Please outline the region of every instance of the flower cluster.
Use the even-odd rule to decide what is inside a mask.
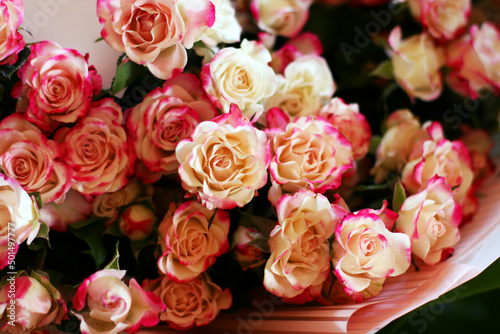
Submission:
[[[72,318],[84,334],[132,332],[164,322],[178,331],[209,324],[223,310],[240,308],[239,297],[259,291],[299,305],[313,300],[323,304],[358,302],[380,295],[386,280],[403,274],[415,265],[434,265],[450,257],[460,239],[460,228],[477,211],[476,189],[494,169],[489,154],[494,144],[487,130],[467,125],[492,122],[490,118],[463,116],[458,127],[431,102],[453,92],[444,90],[444,83],[479,106],[485,91],[500,92],[500,30],[492,22],[469,22],[472,6],[469,0],[408,0],[402,9],[422,27],[422,33],[402,38],[406,26],[388,27],[386,49],[390,59],[376,66],[374,61],[354,66],[337,58],[325,36],[303,30],[315,28],[309,19],[310,6],[324,6],[325,10],[367,11],[363,6],[388,6],[388,0],[262,0],[98,0],[96,10],[104,43],[121,53],[111,87],[103,87],[101,77],[87,55],[46,40],[26,45],[21,33],[24,9],[22,0],[0,0],[0,215],[0,268],[4,277],[0,284],[0,328],[10,332],[47,332]],[[16,316],[8,312],[14,304]]]

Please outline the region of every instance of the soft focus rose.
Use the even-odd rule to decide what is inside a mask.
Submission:
[[[330,257],[328,240],[334,232],[337,225],[342,219],[346,213],[344,209],[337,205],[331,205],[327,198],[320,194],[316,194],[306,190],[301,190],[291,195],[284,195],[277,204],[278,223],[272,231],[270,236],[269,243],[271,254],[266,264],[264,275],[264,285],[267,290],[277,296],[285,298],[294,298],[312,286],[320,285],[327,278],[330,268]]]
[[[68,165],[63,161],[63,155],[60,147],[55,141],[47,139],[40,131],[40,129],[26,120],[25,116],[19,113],[15,113],[2,120],[0,124],[0,164],[8,175],[18,181],[27,192],[40,192],[42,203],[46,203],[54,201],[60,203],[64,198],[71,185],[72,172]]]
[[[23,20],[24,8],[22,0],[0,0],[0,65],[6,64],[13,65],[18,59],[17,53],[24,48],[25,42],[22,35],[18,31],[19,28]]]
[[[98,0],[97,5],[97,14],[103,27],[101,36],[115,51],[124,52],[134,63],[146,65],[151,72],[157,77],[165,80],[182,72],[187,61],[187,55],[186,48],[192,48],[193,43],[201,39],[208,28],[214,24],[215,16],[215,10],[213,4],[207,0],[140,0],[136,1],[130,0]]]
[[[34,271],[28,276],[27,272],[21,271],[15,278],[15,289],[7,279],[7,284],[0,288],[0,324],[2,331],[6,331],[12,333],[42,333],[46,332],[45,326],[52,324],[60,324],[62,319],[67,319],[67,307],[58,290],[52,285],[47,277],[41,275]],[[10,297],[12,293],[16,294],[14,298]]]
[[[382,212],[370,209],[347,215],[336,230],[333,245],[334,256],[332,262],[335,267],[335,274],[344,287],[344,291],[357,302],[375,296],[381,291],[383,283],[387,277],[391,277],[401,275],[409,268],[411,260],[411,245],[409,237],[402,233],[391,233],[395,219],[391,219],[396,214],[389,212]],[[384,220],[384,216],[389,218]]]
[[[285,69],[284,74],[277,76],[277,89],[276,93],[265,100],[264,105],[266,110],[275,107],[279,107],[292,117],[310,115],[317,115],[321,108],[331,100],[336,88],[331,72],[324,58],[313,54],[302,56],[289,63]]]
[[[240,41],[240,37],[242,29],[235,15],[235,10],[230,0],[211,0],[211,1],[215,7],[215,21],[212,27],[209,28],[202,40],[208,47],[214,47],[220,43],[226,43],[228,44]]]
[[[309,8],[313,1],[314,0],[253,0],[251,4],[252,13],[257,21],[259,28],[269,33],[288,37],[292,37],[296,35],[300,32],[307,21],[309,14]]]
[[[144,291],[134,278],[130,279],[128,287],[122,280],[126,271],[111,269],[104,269],[93,274],[82,282],[72,300],[73,306],[80,313],[72,312],[80,321],[80,329],[81,333],[95,334],[99,333],[114,334],[125,331],[129,333],[137,333],[141,326],[151,327],[159,323],[159,315],[165,308],[160,299],[151,292]]]
[[[205,205],[210,209],[214,207],[225,209],[231,209],[237,206],[242,207],[251,201],[256,194],[256,191],[265,185],[267,181],[267,170],[270,160],[269,140],[264,132],[257,129],[242,117],[240,109],[233,108],[230,113],[220,116],[213,120],[199,123],[190,139],[181,141],[177,147],[176,152],[177,158],[180,164],[179,173],[185,189],[192,193],[197,194]]]
[[[428,133],[422,128],[417,118],[407,109],[402,109],[394,112],[389,116],[386,122],[387,129],[382,138],[376,153],[376,162],[372,172],[375,176],[376,183],[380,183],[384,182],[388,172],[400,173],[410,158],[410,154],[417,154],[415,148],[422,145],[423,141],[429,139]]]
[[[36,235],[40,226],[38,223],[38,209],[36,204],[17,181],[0,173],[0,269],[4,268],[14,260],[18,250],[18,245],[28,239],[29,244]]]
[[[452,187],[455,200],[461,205],[463,205],[472,184],[473,178],[473,173],[470,166],[470,155],[465,145],[460,141],[451,141],[444,139],[441,126],[436,122],[425,126],[431,135],[431,139],[423,142],[421,155],[417,156],[406,164],[402,172],[401,181],[405,188],[410,194],[414,194],[426,188],[428,181],[436,175],[444,178],[448,184]]]
[[[271,67],[268,66],[271,56],[268,50],[262,45],[254,41],[245,40],[243,40],[239,49],[231,47],[227,47],[218,52],[209,64],[205,65],[202,70],[201,77],[203,87],[214,105],[221,109],[226,113],[229,112],[231,104],[236,104],[242,111],[244,116],[250,119],[254,116],[256,120],[263,111],[263,107],[259,102],[263,99],[273,94],[276,91],[275,74]]]
[[[44,132],[51,133],[59,124],[72,123],[85,116],[89,109],[94,88],[91,78],[87,61],[80,53],[75,50],[63,48],[54,42],[45,41],[31,45],[31,53],[27,61],[18,72],[20,80],[15,86],[12,92],[13,97],[19,98],[16,110],[22,112],[26,112],[27,119],[41,128]]]
[[[145,289],[151,291],[161,298],[166,308],[160,315],[160,320],[168,323],[170,327],[179,330],[188,330],[194,326],[201,326],[206,325],[216,318],[221,309],[229,309],[232,303],[232,297],[229,289],[227,288],[223,291],[219,286],[213,283],[207,274],[202,274],[190,281],[181,283],[173,281],[166,276],[153,281],[146,281],[144,285]]]
[[[135,204],[126,208],[121,214],[118,220],[120,231],[132,241],[144,240],[152,234],[156,219],[155,211],[141,204]]]
[[[323,119],[303,116],[296,119],[294,123],[289,123],[285,131],[278,132],[272,139],[271,147],[274,155],[269,166],[273,186],[270,193],[271,201],[275,202],[278,196],[272,195],[279,187],[286,192],[292,192],[302,189],[310,189],[315,192],[322,193],[329,189],[334,189],[340,186],[343,172],[353,166],[353,155],[351,143],[330,124]]]
[[[240,225],[234,232],[233,237],[233,247],[231,250],[231,254],[242,267],[244,271],[251,268],[259,267],[267,261],[266,260],[261,249],[251,243],[253,241],[258,238],[265,238],[259,231],[254,228],[245,227]]]
[[[471,9],[471,0],[409,0],[408,3],[413,17],[423,25],[434,39],[451,40],[464,31]]]
[[[184,73],[171,80],[166,81],[163,86],[148,93],[142,102],[132,109],[127,121],[127,127],[130,141],[138,158],[142,161],[149,171],[147,175],[149,182],[159,179],[162,175],[176,173],[179,165],[175,155],[175,150],[179,141],[189,138],[198,124],[202,121],[210,120],[219,114],[204,92],[199,79],[193,74]]]
[[[73,177],[72,187],[85,195],[97,195],[107,192],[113,192],[123,187],[128,181],[127,177],[131,174],[135,156],[129,152],[126,133],[121,124],[123,115],[120,107],[111,97],[93,103],[88,115],[80,121],[72,128],[62,128],[57,131],[55,138],[62,146],[67,162],[74,172]]]
[[[114,192],[104,193],[95,197],[92,204],[92,212],[94,216],[102,218],[107,218],[111,221],[116,219],[118,216],[118,208],[129,204],[139,197],[142,189],[137,178],[132,178],[127,184],[126,186]]]
[[[490,152],[494,146],[494,141],[488,132],[483,129],[473,129],[466,126],[462,126],[462,131],[465,133],[458,139],[462,141],[470,152],[471,160],[471,168],[474,174],[474,185],[476,186],[482,182],[486,176],[490,175],[494,170],[494,164],[490,156]]]
[[[437,263],[449,257],[453,252],[453,246],[460,240],[460,234],[458,229],[462,216],[462,211],[460,206],[454,200],[450,185],[445,182],[444,178],[435,176],[429,180],[425,189],[420,192],[407,198],[403,203],[400,209],[398,218],[396,222],[396,231],[404,233],[409,236],[412,244],[412,253],[421,259],[427,264],[432,265]]]
[[[396,80],[400,86],[412,99],[417,98],[426,101],[430,101],[435,99],[441,94],[442,88],[442,82],[440,68],[445,64],[444,51],[442,47],[436,45],[428,34],[424,33],[412,36],[404,40],[401,40],[401,31],[400,27],[396,27],[391,33],[389,39],[390,45],[394,52],[392,56],[392,63]]]
[[[188,201],[175,208],[175,205],[171,205],[170,209],[159,225],[159,242],[163,253],[158,260],[158,267],[161,273],[168,275],[170,279],[176,282],[185,282],[193,279],[214,263],[217,257],[226,252],[229,247],[228,237],[229,229],[229,213],[222,210],[208,210],[200,203],[193,201]]]
[[[359,160],[363,158],[368,152],[370,144],[371,134],[370,126],[366,120],[365,116],[359,112],[359,108],[358,104],[346,104],[341,98],[333,98],[328,105],[321,109],[319,116],[325,119],[331,124],[352,143],[354,159]]]

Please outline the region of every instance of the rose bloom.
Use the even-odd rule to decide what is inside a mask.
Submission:
[[[251,7],[252,14],[255,18],[260,29],[272,34],[288,37],[292,37],[296,35],[300,32],[307,21],[309,14],[309,8],[313,1],[314,0],[252,0]]]
[[[232,247],[231,254],[241,266],[243,270],[258,267],[265,263],[267,261],[264,257],[263,251],[251,243],[258,238],[264,238],[264,235],[254,228],[246,227],[240,225],[233,234],[232,241],[233,249]]]
[[[266,264],[264,275],[264,285],[267,290],[277,296],[284,298],[292,298],[301,294],[310,287],[320,285],[327,278],[330,268],[330,256],[328,240],[334,232],[337,225],[346,213],[344,209],[337,205],[332,205],[325,196],[306,190],[301,190],[291,195],[282,196],[276,206],[278,219],[278,223],[270,234],[269,244],[271,254]]]
[[[323,119],[302,116],[296,119],[294,123],[289,123],[285,131],[278,132],[272,139],[272,150],[274,154],[269,167],[272,180],[274,184],[269,195],[272,203],[280,196],[277,187],[286,192],[292,192],[302,189],[309,189],[316,192],[322,193],[329,189],[334,189],[340,186],[343,172],[353,166],[353,153],[351,143],[336,129]]]
[[[392,60],[394,75],[398,84],[412,99],[417,98],[426,101],[434,100],[441,94],[443,85],[442,84],[440,69],[444,64],[444,51],[442,47],[436,45],[429,34],[423,33],[419,35],[415,35],[404,40],[401,40],[401,31],[400,27],[396,27],[392,31],[389,37],[389,43],[394,52]]]
[[[194,74],[184,73],[173,79],[166,81],[163,86],[148,93],[142,102],[132,109],[127,120],[128,135],[138,159],[142,161],[150,172],[143,177],[148,183],[159,179],[162,175],[176,173],[179,165],[175,155],[175,150],[179,141],[189,138],[198,124],[202,121],[210,120],[219,114],[202,89],[200,81]]]
[[[51,133],[57,127],[66,123],[73,123],[85,116],[89,109],[94,89],[87,61],[80,53],[75,50],[63,48],[54,42],[45,41],[31,45],[31,53],[27,62],[17,71],[20,81],[13,87],[12,96],[19,99],[16,107],[16,111],[26,112],[27,119],[41,128],[44,132]]]
[[[150,208],[141,204],[134,204],[127,207],[121,214],[118,220],[118,224],[120,231],[132,241],[144,240],[151,235],[157,218],[155,212]]]
[[[68,164],[74,170],[72,188],[86,195],[97,195],[107,192],[113,192],[123,187],[128,181],[127,177],[131,174],[135,156],[129,152],[126,133],[121,125],[123,116],[119,105],[111,97],[93,103],[88,115],[80,121],[72,128],[60,128],[53,138],[61,144]]]
[[[0,173],[0,269],[4,268],[14,260],[17,253],[19,244],[28,239],[29,244],[37,234],[40,226],[38,223],[38,208],[36,204],[17,181],[6,176]]]
[[[360,113],[358,104],[346,104],[341,98],[333,98],[327,106],[323,107],[319,114],[319,116],[325,119],[331,124],[343,135],[351,142],[353,149],[354,160],[360,160],[367,154],[369,149],[371,136],[371,129],[364,115]]]
[[[29,275],[23,270],[16,275],[14,292],[9,282],[0,289],[0,324],[2,331],[6,331],[12,333],[42,333],[47,332],[46,326],[50,324],[61,324],[61,320],[68,319],[67,314],[67,307],[58,290],[52,285],[47,277],[41,275],[34,271]],[[14,299],[10,296],[15,293]],[[9,278],[8,276],[3,279]]]
[[[141,326],[151,327],[157,325],[159,321],[159,314],[166,308],[161,300],[151,292],[145,291],[133,277],[127,286],[122,280],[126,273],[124,270],[104,269],[93,274],[82,282],[72,300],[73,306],[80,313],[72,312],[80,321],[80,329],[81,333],[96,334],[100,333],[115,334],[125,331],[129,333],[137,333]]]
[[[12,65],[16,62],[18,58],[17,54],[25,47],[25,42],[22,35],[18,31],[23,19],[24,6],[22,0],[0,0],[0,65],[9,64],[7,65]]]
[[[194,42],[199,41],[204,35],[207,29],[214,24],[215,16],[215,10],[213,4],[207,0],[98,0],[97,5],[97,14],[103,27],[101,35],[106,42],[114,49],[119,52],[125,52],[128,58],[138,64],[146,65],[151,72],[157,77],[165,80],[182,72],[187,62],[187,55],[186,48],[192,48]]]
[[[163,255],[158,259],[158,267],[161,273],[168,275],[170,279],[176,282],[185,282],[193,279],[214,263],[217,257],[225,253],[229,248],[228,236],[229,230],[229,213],[222,210],[215,211],[206,209],[202,204],[194,201],[188,201],[176,207],[172,204],[159,226],[160,243]],[[212,223],[208,222],[213,218]]]
[[[155,280],[149,281],[147,280],[143,283],[145,290],[151,291],[161,298],[166,307],[164,311],[160,313],[160,320],[168,323],[170,327],[179,330],[188,330],[195,326],[201,326],[206,325],[216,318],[221,309],[229,309],[232,303],[232,297],[229,289],[222,290],[218,285],[214,284],[206,273],[198,276],[191,281],[179,283],[172,280],[165,276]]]
[[[469,151],[471,158],[471,168],[474,174],[474,186],[479,185],[486,177],[494,172],[495,168],[494,164],[490,156],[490,151],[494,148],[494,143],[493,139],[487,131],[483,129],[474,129],[466,126],[462,126],[463,135],[459,137],[459,140],[463,142]]]
[[[453,192],[455,200],[461,205],[464,203],[473,181],[473,173],[470,166],[470,155],[465,145],[460,141],[451,141],[444,139],[442,129],[439,123],[435,122],[426,126],[432,138],[424,142],[422,146],[423,152],[407,163],[402,172],[401,181],[406,190],[412,195],[422,190],[426,187],[428,181],[436,175],[443,177],[450,186],[454,188]]]
[[[242,29],[235,15],[235,10],[230,0],[211,0],[211,1],[215,7],[215,21],[212,27],[208,29],[204,37],[201,39],[203,43],[210,47],[214,47],[220,43],[224,43],[231,44],[240,41],[240,37]]]
[[[400,173],[406,164],[410,159],[410,154],[418,155],[417,148],[422,145],[423,141],[430,139],[428,132],[422,129],[418,119],[407,109],[401,109],[392,113],[387,119],[385,124],[387,129],[382,138],[376,152],[376,162],[374,167],[371,172],[375,175],[375,180],[378,184],[384,182],[388,172]]]
[[[277,89],[276,93],[265,100],[264,105],[266,110],[274,107],[278,107],[285,111],[291,117],[311,115],[315,116],[319,113],[320,109],[330,101],[335,91],[336,86],[329,68],[324,58],[313,54],[302,56],[289,63],[285,69],[284,74],[277,76]]]
[[[140,196],[142,189],[137,178],[132,178],[127,184],[126,186],[114,192],[103,193],[95,197],[92,203],[92,214],[97,217],[106,218],[113,222],[118,216],[118,208],[130,204]]]
[[[413,17],[423,25],[433,38],[440,40],[452,40],[463,32],[467,23],[471,10],[471,0],[409,0],[409,6]]]
[[[412,244],[412,253],[429,265],[433,265],[447,258],[453,254],[453,246],[460,240],[460,234],[458,228],[462,218],[462,211],[460,206],[454,200],[450,185],[446,183],[444,178],[436,176],[429,180],[425,189],[407,198],[403,203],[400,209],[398,218],[396,222],[396,231],[404,233],[409,236]]]
[[[62,161],[63,154],[61,148],[55,141],[47,139],[40,131],[40,129],[26,120],[25,115],[19,113],[15,113],[3,119],[0,123],[0,164],[8,175],[17,180],[27,192],[39,192],[43,204],[54,201],[59,203],[64,200],[65,195],[71,186],[72,171],[66,163]]]
[[[402,233],[391,233],[397,214],[385,208],[385,203],[381,210],[366,209],[347,215],[337,227],[333,244],[333,255],[332,263],[335,268],[335,274],[344,287],[344,291],[357,302],[378,295],[386,278],[401,275],[409,268],[411,261],[411,245],[409,237]]]
[[[229,112],[231,104],[235,104],[242,110],[244,117],[257,119],[263,111],[263,107],[259,102],[263,99],[273,94],[276,90],[275,75],[274,71],[267,65],[271,60],[271,56],[268,50],[259,42],[245,40],[242,41],[239,49],[231,47],[224,48],[217,53],[210,63],[204,66],[201,73],[201,78],[204,89],[215,106],[221,109],[226,113]]]
[[[242,207],[251,201],[256,194],[256,191],[265,185],[267,181],[267,169],[271,157],[268,138],[265,132],[259,130],[242,117],[241,111],[234,106],[230,113],[218,117],[210,121],[203,122],[198,125],[190,139],[181,141],[176,149],[176,155],[180,164],[179,173],[184,189],[199,196],[203,203],[209,208],[231,209],[237,206]]]

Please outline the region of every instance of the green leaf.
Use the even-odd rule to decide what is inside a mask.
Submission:
[[[398,213],[403,203],[406,199],[406,196],[404,188],[401,183],[399,179],[395,186],[394,191],[392,206],[394,212]]]
[[[128,86],[144,73],[147,70],[142,66],[137,64],[131,61],[127,61],[127,62],[119,64],[117,68],[115,76],[113,80],[112,87],[112,94],[114,95],[118,93],[124,89]]]
[[[392,62],[391,60],[386,60],[379,64],[373,71],[368,74],[371,76],[376,76],[384,79],[391,80],[394,78],[394,72]]]
[[[31,197],[34,197],[35,200],[39,209],[42,208],[42,201],[41,197],[40,192],[31,192],[33,193],[29,193],[30,198]]]
[[[101,37],[97,38],[94,42],[96,43],[105,40]]]
[[[266,253],[270,253],[270,250],[268,242],[269,238],[263,237],[259,238],[256,238],[249,242],[249,244],[254,246],[258,248],[263,252]]]
[[[370,140],[369,153],[375,155],[378,148],[380,144],[382,139],[380,136],[375,135],[373,136],[372,136]]]
[[[4,65],[0,66],[0,74],[8,79],[11,79],[12,75],[26,62],[31,52],[30,48],[26,47],[18,53],[18,60],[12,65]]]
[[[252,215],[240,210],[239,211],[241,214],[240,224],[243,226],[256,228],[265,236],[269,236],[271,232],[274,228],[276,224],[276,221],[269,219]]]
[[[102,220],[89,219],[91,220],[84,221],[70,225],[69,230],[77,237],[81,239],[86,242],[90,249],[86,253],[90,254],[94,260],[96,265],[96,270],[102,265],[105,260],[106,256],[106,252],[105,248],[103,244],[103,235],[105,230],[105,226]]]
[[[119,240],[116,245],[116,247],[115,254],[113,258],[104,268],[105,269],[114,269],[118,270],[120,269],[119,264],[119,256],[120,258],[119,251]]]
[[[50,229],[48,225],[45,223],[41,221],[38,223],[40,224],[40,228],[37,234],[36,238],[41,238],[46,240],[49,247],[50,248],[52,248],[50,243],[49,236]]]

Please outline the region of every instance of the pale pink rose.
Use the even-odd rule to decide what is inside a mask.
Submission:
[[[257,21],[259,28],[269,33],[288,37],[292,37],[296,35],[300,32],[307,21],[309,14],[309,8],[313,1],[314,0],[252,0],[251,9],[253,15]]]
[[[233,234],[231,254],[241,266],[243,270],[258,267],[264,264],[266,261],[262,250],[251,242],[258,238],[264,238],[264,235],[254,228],[246,227],[240,225]]]
[[[285,195],[278,201],[277,208],[278,223],[270,234],[269,244],[271,254],[266,264],[264,275],[264,285],[267,290],[277,296],[284,298],[293,298],[301,294],[310,287],[320,285],[327,277],[330,270],[330,256],[328,240],[333,234],[337,225],[345,215],[346,211],[338,205],[332,205],[325,196],[306,190],[301,190],[291,195]]]
[[[368,152],[370,144],[371,134],[371,129],[364,115],[360,113],[358,104],[346,104],[341,98],[333,98],[329,104],[321,109],[319,116],[325,119],[331,124],[352,143],[354,159],[359,160],[363,158]]]
[[[391,1],[392,0],[346,0],[348,1],[350,5],[357,6],[379,6],[387,3]],[[332,0],[325,0],[327,1],[331,1]],[[338,0],[334,0],[332,1],[337,1]]]
[[[15,86],[12,92],[13,97],[18,98],[16,110],[20,112],[26,112],[27,119],[41,128],[44,132],[51,133],[57,127],[66,123],[73,123],[87,114],[90,106],[94,88],[87,61],[77,50],[63,48],[54,42],[45,41],[31,45],[31,53],[27,61],[18,72],[20,80]]]
[[[277,187],[286,192],[292,192],[302,189],[309,189],[315,192],[322,193],[329,189],[334,189],[340,186],[343,172],[353,166],[353,155],[351,143],[336,129],[323,119],[302,116],[296,119],[293,123],[289,123],[285,131],[278,132],[272,139],[271,144],[273,155],[269,168],[273,183],[273,188]]]
[[[324,58],[313,54],[301,56],[288,64],[283,75],[277,75],[277,89],[275,93],[264,100],[264,106],[266,110],[274,107],[278,107],[282,109],[291,117],[312,115],[315,116],[319,113],[320,109],[330,101],[336,89],[336,85],[334,81],[330,70]]]
[[[22,0],[0,0],[0,65],[8,64],[9,65],[13,65],[18,59],[18,53],[25,47],[25,42],[22,35],[18,31],[19,28],[23,20],[24,8]]]
[[[37,205],[17,181],[6,176],[0,173],[0,267],[1,270],[13,262],[17,253],[19,244],[28,239],[28,244],[32,241],[38,232],[39,227],[38,220],[39,218]]]
[[[408,3],[413,17],[422,24],[432,37],[439,40],[452,40],[464,31],[471,11],[471,0],[409,0]]]
[[[144,240],[152,234],[157,219],[155,213],[152,209],[141,204],[134,204],[129,206],[123,211],[118,219],[118,224],[120,231],[132,241]]]
[[[474,174],[474,185],[476,186],[480,184],[485,178],[487,176],[494,172],[494,164],[490,156],[490,152],[494,146],[494,142],[490,134],[485,129],[473,129],[466,126],[462,126],[463,135],[459,137],[459,140],[463,142],[469,151],[471,158],[471,168]]]
[[[387,130],[383,135],[380,143],[377,149],[376,156],[376,162],[374,167],[371,172],[375,175],[376,182],[380,183],[384,182],[388,172],[400,173],[410,158],[410,154],[417,155],[415,148],[422,145],[422,142],[429,139],[429,134],[422,128],[418,119],[407,109],[401,109],[392,113],[386,121]]]
[[[133,277],[127,286],[122,280],[126,273],[124,270],[106,269],[96,272],[84,280],[73,297],[73,307],[80,313],[72,312],[80,321],[80,329],[81,333],[96,334],[100,333],[113,334],[123,332],[134,333],[138,332],[141,326],[151,327],[159,323],[159,313],[165,310],[165,306],[159,298],[151,292],[145,291]]]
[[[443,138],[441,126],[436,122],[427,125],[427,128],[432,138],[422,143],[422,153],[406,164],[402,172],[401,181],[406,190],[412,195],[426,188],[428,181],[436,175],[444,178],[448,184],[452,187],[455,200],[461,205],[463,204],[472,184],[473,178],[473,173],[470,166],[470,154],[465,145],[460,141],[450,141]]]
[[[479,28],[476,26],[471,27],[470,33],[472,38],[472,44],[478,55],[478,56],[486,70],[488,80],[490,84],[496,92],[500,91],[500,29],[491,22],[483,22]]]
[[[333,244],[333,256],[332,263],[335,267],[335,274],[344,287],[344,291],[357,302],[375,296],[379,293],[386,278],[401,275],[409,268],[411,261],[411,245],[409,237],[402,233],[391,233],[395,213],[388,213],[382,208],[383,212],[369,209],[347,215],[337,227]],[[390,217],[383,221],[384,217]]]
[[[199,123],[213,118],[219,114],[202,89],[199,78],[192,74],[184,73],[171,80],[166,81],[163,86],[148,93],[142,102],[132,109],[127,120],[127,128],[130,141],[138,158],[142,161],[149,171],[148,182],[159,179],[162,175],[176,173],[179,165],[175,155],[175,150],[179,142],[190,137]]]
[[[55,140],[61,144],[68,165],[74,170],[72,188],[86,195],[97,195],[107,192],[113,192],[125,186],[131,173],[135,156],[129,150],[126,133],[121,125],[123,118],[120,106],[111,97],[93,103],[88,115],[77,123],[73,128],[60,128],[55,135]]]
[[[257,42],[244,39],[241,43],[240,48],[227,47],[222,49],[217,53],[210,63],[205,65],[202,70],[201,75],[202,84],[207,94],[216,107],[220,108],[226,113],[230,111],[231,104],[236,104],[242,111],[244,116],[250,119],[253,117],[256,119],[263,113],[263,107],[259,102],[263,99],[273,94],[276,89],[276,80],[274,71],[268,66],[271,56],[268,50],[261,44]]]
[[[54,201],[59,203],[64,200],[65,195],[70,188],[71,184],[72,171],[66,163],[62,161],[63,154],[60,147],[55,141],[47,139],[40,131],[40,129],[26,120],[25,116],[19,113],[15,113],[3,119],[0,125],[0,164],[8,175],[18,181],[28,193],[39,192],[43,204]]]
[[[215,47],[217,44],[222,43],[231,44],[240,41],[240,37],[242,30],[242,28],[236,18],[235,10],[230,0],[211,0],[211,1],[215,7],[215,21],[211,27],[207,31],[204,37],[201,39],[203,43],[210,47]]]
[[[109,221],[114,221],[118,216],[118,208],[130,204],[139,197],[142,191],[142,188],[137,178],[132,178],[127,184],[126,186],[116,191],[101,194],[95,197],[92,203],[92,214],[97,217],[104,218],[108,218]]]
[[[396,231],[404,233],[410,237],[412,253],[429,265],[433,265],[441,261],[446,259],[453,254],[453,246],[460,240],[460,234],[458,228],[462,218],[462,211],[460,206],[454,200],[450,185],[446,183],[444,178],[436,176],[429,180],[425,189],[407,198],[403,203],[399,211],[399,216],[396,222]]]
[[[61,320],[68,319],[67,314],[67,307],[59,292],[50,282],[48,278],[39,274],[33,270],[29,276],[24,270],[16,274],[15,281],[11,281],[12,275],[6,276],[7,284],[0,289],[0,324],[2,331],[13,333],[42,333],[47,332],[46,326],[52,324],[61,324]],[[11,284],[15,284],[13,289]]]
[[[305,32],[286,41],[284,45],[278,50],[272,53],[272,59],[269,64],[277,74],[282,74],[289,63],[290,63],[301,56],[310,54],[320,56],[323,52],[323,47],[320,39],[314,34],[307,32]]]
[[[193,201],[188,201],[176,207],[172,203],[169,210],[159,225],[159,238],[162,254],[158,261],[158,267],[161,273],[168,275],[170,279],[176,282],[185,282],[193,279],[214,263],[217,257],[225,253],[229,248],[229,242],[227,237],[229,232],[229,213],[222,210],[208,210],[200,203]],[[213,219],[211,225],[209,221]]]
[[[399,85],[412,99],[417,98],[426,101],[434,100],[441,94],[443,85],[442,84],[440,69],[444,64],[445,59],[443,48],[436,45],[429,34],[425,33],[418,35],[414,35],[406,39],[402,40],[401,31],[401,27],[396,27],[392,31],[389,37],[389,44],[394,52],[392,56],[392,63],[396,80]]]
[[[222,209],[231,209],[237,206],[242,207],[251,201],[259,189],[265,185],[268,177],[267,170],[271,156],[269,142],[266,133],[257,129],[247,120],[243,118],[239,109],[235,105],[230,112],[212,120],[200,123],[196,128],[190,139],[181,141],[176,148],[176,155],[180,164],[179,173],[184,188],[191,193],[196,194],[209,209],[216,207]]]
[[[187,54],[186,49],[192,48],[194,42],[199,41],[204,35],[207,29],[213,25],[215,20],[215,10],[213,4],[207,0],[97,0],[97,14],[103,27],[101,35],[110,46],[117,51],[126,53],[127,57],[136,63],[146,65],[151,72],[158,78],[166,80],[182,72],[187,62]]]
[[[188,330],[195,326],[203,326],[208,324],[215,319],[222,309],[229,309],[232,303],[232,297],[229,289],[227,288],[223,291],[219,286],[213,283],[208,275],[205,273],[198,276],[191,281],[179,283],[172,280],[165,276],[153,281],[147,281],[143,284],[145,289],[151,291],[161,298],[162,302],[166,305],[166,309],[160,315],[160,320],[168,323],[170,327],[179,330]]]

